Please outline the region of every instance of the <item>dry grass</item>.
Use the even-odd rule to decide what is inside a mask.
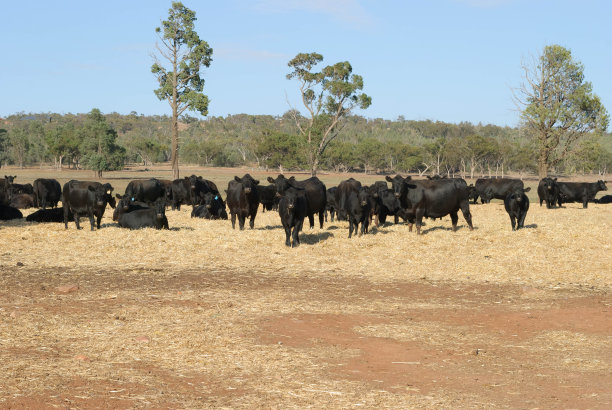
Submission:
[[[357,348],[342,348],[315,338],[302,346],[261,342],[258,336],[262,322],[273,316],[311,314],[362,315],[370,320],[355,328],[355,338],[387,338],[403,342],[418,342],[435,349],[462,349],[504,342],[490,333],[434,321],[404,322],[407,312],[465,309],[464,300],[422,297],[413,299],[384,293],[399,283],[419,281],[466,286],[483,284],[533,286],[545,292],[512,299],[516,311],[550,306],[549,299],[580,288],[599,294],[610,292],[612,259],[610,230],[612,206],[592,204],[584,211],[578,203],[552,211],[532,204],[524,230],[513,232],[501,203],[472,206],[475,230],[471,233],[460,215],[459,232],[450,232],[450,218],[428,222],[423,236],[408,232],[407,225],[386,225],[362,237],[348,239],[348,225],[344,222],[326,223],[323,229],[304,229],[301,248],[286,248],[278,213],[258,214],[254,230],[232,230],[230,222],[190,219],[190,209],[167,212],[171,231],[119,229],[112,221],[109,207],[100,231],[76,230],[73,222],[66,231],[62,224],[31,224],[24,221],[0,222],[1,254],[0,279],[0,406],[39,403],[68,407],[172,407],[176,408],[227,407],[387,407],[419,408],[494,407],[491,396],[436,388],[421,393],[406,385],[399,389],[376,388],[361,380],[330,376],[360,352]],[[610,336],[549,329],[521,342],[530,361],[540,357],[555,371],[593,372],[598,376],[610,377]],[[498,349],[481,357],[489,365],[517,348]],[[64,294],[56,287],[73,282],[79,285],[78,291]],[[392,323],[374,323],[379,319],[396,320]],[[220,172],[217,182],[230,179]]]
[[[286,248],[278,214],[273,212],[258,214],[254,230],[232,230],[230,221],[211,221],[191,218],[189,209],[167,212],[171,231],[142,230],[133,232],[119,228],[112,222],[110,207],[104,217],[102,230],[90,232],[86,223],[86,229],[78,232],[72,222],[66,231],[62,224],[33,224],[22,221],[3,222],[1,233],[5,241],[2,252],[4,266],[14,266],[17,262],[46,271],[59,270],[82,270],[90,272],[120,269],[136,272],[153,267],[169,274],[187,270],[210,272],[216,269],[226,269],[267,274],[364,277],[374,281],[421,279],[527,284],[541,286],[567,285],[572,284],[608,288],[612,283],[610,272],[612,261],[610,231],[612,220],[612,206],[593,204],[583,210],[579,204],[568,204],[566,208],[551,211],[533,204],[526,218],[527,229],[512,232],[508,218],[501,203],[471,206],[475,228],[471,233],[461,217],[457,233],[450,231],[450,219],[428,221],[423,236],[408,232],[407,225],[389,225],[371,229],[371,234],[349,240],[347,222],[327,223],[322,230],[305,228],[301,236],[302,246],[296,249]]]

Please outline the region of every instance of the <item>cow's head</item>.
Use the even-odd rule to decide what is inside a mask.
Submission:
[[[555,188],[557,178],[544,178],[542,181],[546,190],[550,192]]]
[[[517,188],[515,189],[509,194],[511,199],[517,201],[515,202],[521,203],[527,198],[525,194],[525,193],[530,191],[531,187],[526,187],[528,188]]]
[[[394,191],[390,189],[385,189],[387,190],[380,191],[379,195],[382,205],[386,207],[390,212],[394,214],[398,212],[401,206],[399,199],[394,195]]]
[[[95,185],[97,186],[88,185],[88,190],[92,193],[93,197],[93,202],[95,206],[105,207],[108,200],[108,194],[106,189],[104,185]]]
[[[277,178],[273,180],[272,176],[267,178],[268,181],[276,186],[276,196],[278,197],[282,196],[285,191],[291,187],[290,181],[291,180],[286,178],[283,174],[279,174]],[[292,179],[294,179],[293,176]]]
[[[365,206],[368,204],[368,200],[370,197],[370,195],[367,188],[362,186],[357,194],[357,198],[359,201],[359,206]]]
[[[281,195],[285,202],[287,207],[287,213],[293,212],[296,208],[299,194],[300,196],[304,190],[303,188],[290,187],[290,188],[284,191]]]
[[[214,199],[219,197],[211,192],[209,192],[203,195],[202,204],[209,210],[212,208],[215,201],[216,200]]]
[[[393,190],[396,197],[399,198],[406,193],[406,183],[411,179],[410,175],[405,178],[401,177],[399,174],[394,177],[386,176],[386,180],[390,182]]]
[[[256,190],[256,185],[258,185],[260,180],[256,180],[249,175],[251,174],[245,174],[242,178],[238,178],[237,176],[234,177],[236,181],[242,183],[244,190],[245,194],[249,194],[254,190]]]
[[[160,198],[156,200],[154,204],[154,208],[156,213],[156,219],[159,220],[163,220],[165,217],[166,203],[164,198]]]
[[[597,189],[600,190],[607,191],[607,187],[605,183],[606,182],[602,180],[598,180],[600,181],[597,181]]]

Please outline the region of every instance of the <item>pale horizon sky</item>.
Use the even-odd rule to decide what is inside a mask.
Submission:
[[[585,66],[585,76],[608,110],[612,111],[612,84],[609,77],[612,64],[612,1],[530,0],[448,0],[416,1],[332,0],[229,0],[222,2],[195,0],[182,3],[196,12],[196,31],[213,49],[212,66],[203,70],[204,92],[210,98],[209,115],[250,114],[281,115],[293,106],[301,111],[297,81],[286,80],[288,61],[300,52],[318,52],[326,58],[321,66],[349,60],[355,73],[363,76],[365,93],[373,97],[371,108],[353,113],[369,118],[421,120],[427,119],[456,123],[465,121],[517,126],[519,118],[513,102],[511,89],[520,86],[522,79],[521,62],[539,54],[546,45],[559,44],[570,49],[574,58]],[[158,100],[152,91],[158,86],[150,69],[157,39],[155,29],[167,16],[172,1],[110,1],[93,3],[78,1],[45,2],[39,1],[11,2],[3,5],[4,22],[0,26],[2,63],[0,67],[0,117],[18,113],[83,113],[97,107],[104,113],[117,112],[125,115],[132,111],[148,115],[171,114],[167,102]]]

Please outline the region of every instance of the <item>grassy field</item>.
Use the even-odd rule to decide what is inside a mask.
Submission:
[[[422,237],[408,231],[408,226],[387,224],[362,237],[348,238],[348,223],[336,222],[301,233],[302,246],[294,250],[286,247],[278,213],[259,211],[253,230],[232,230],[230,222],[190,219],[190,208],[166,212],[171,231],[123,230],[113,222],[108,208],[99,231],[64,229],[63,224],[31,224],[24,221],[0,222],[1,254],[0,267],[0,408],[62,407],[163,408],[237,407],[349,407],[474,408],[519,407],[612,408],[611,243],[612,206],[591,204],[587,210],[577,203],[553,211],[537,205],[533,190],[525,229],[513,233],[501,201],[471,207],[475,230],[470,232],[460,214],[458,232],[451,232],[450,217],[427,222]],[[11,173],[21,184],[43,176],[58,176],[62,183],[70,179],[92,180],[90,172],[64,171],[60,173],[30,169]],[[132,177],[169,177],[169,169],[108,173],[105,178],[121,193]],[[182,175],[200,174],[224,187],[229,179],[248,170],[204,170],[183,168]],[[325,183],[332,185],[347,175],[321,175]],[[269,174],[247,171],[262,180]],[[382,177],[358,178],[367,183]]]

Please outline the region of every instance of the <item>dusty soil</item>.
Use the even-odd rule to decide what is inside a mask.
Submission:
[[[371,282],[363,278],[274,275],[226,271],[166,273],[162,271],[44,272],[16,266],[1,273],[0,295],[0,408],[121,408],[144,407],[168,408],[199,407],[329,407],[370,406],[502,408],[612,408],[612,296],[605,291],[571,287],[531,287],[510,285],[420,281]]]

